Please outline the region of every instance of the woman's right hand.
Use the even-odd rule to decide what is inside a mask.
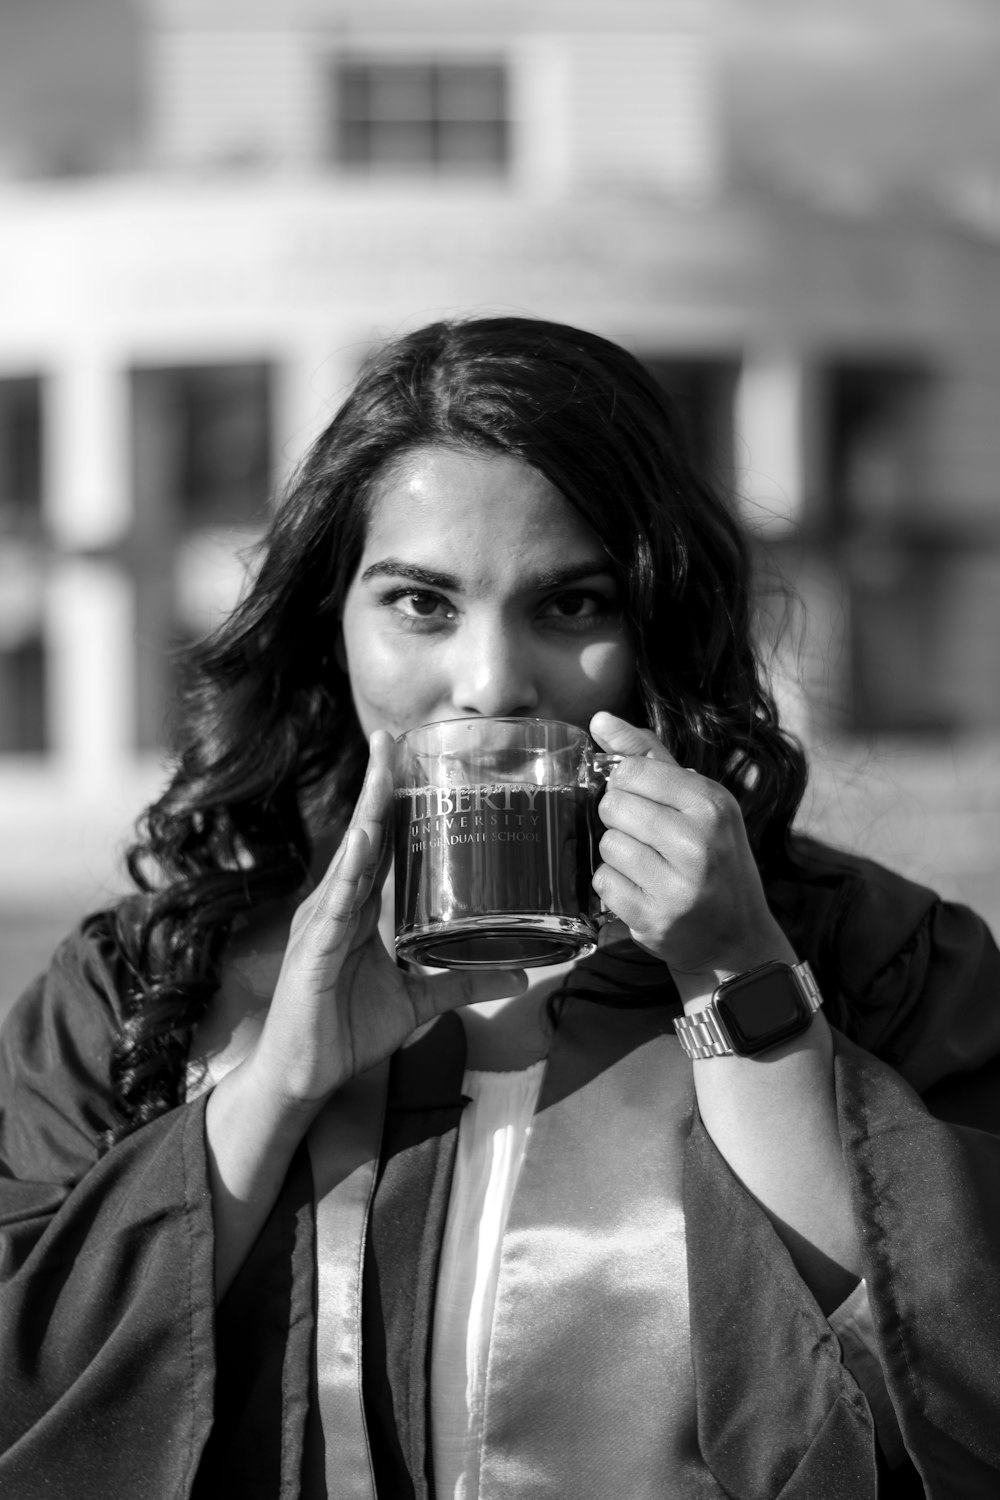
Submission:
[[[378,929],[381,886],[392,855],[387,833],[392,804],[391,739],[384,731],[372,736],[370,765],[350,827],[321,882],[295,912],[280,973],[262,1030],[251,1052],[213,1088],[206,1110],[206,1140],[215,1229],[216,1295],[223,1297],[279,1193],[293,1154],[324,1102],[344,1084],[394,1053],[417,1027],[442,1012],[469,1003],[518,993],[526,987],[526,975],[515,971],[452,972],[430,977],[399,969],[381,941]]]
[[[384,730],[372,735],[365,781],[347,833],[318,886],[296,910],[274,995],[260,1036],[248,1064],[265,1096],[285,1111],[311,1116],[348,1079],[364,1072],[395,1052],[415,1029],[443,1011],[520,992],[527,984],[523,975],[507,971],[449,972],[429,976],[400,969],[384,946],[378,930],[381,890],[391,859],[392,739]]]

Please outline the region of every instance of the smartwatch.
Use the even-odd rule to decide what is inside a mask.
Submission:
[[[690,1058],[697,1060],[726,1055],[755,1056],[803,1033],[822,1004],[822,997],[809,965],[805,960],[792,965],[773,961],[731,977],[717,987],[708,1006],[695,1014],[677,1018],[674,1023],[681,1047]]]

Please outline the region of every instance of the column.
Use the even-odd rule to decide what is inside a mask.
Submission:
[[[765,544],[763,587],[785,586],[795,597],[787,629],[780,635],[770,669],[783,723],[806,740],[832,731],[841,716],[847,690],[848,658],[846,640],[847,598],[834,557],[823,539],[823,514],[821,383],[819,373],[798,351],[778,348],[748,351],[738,380],[735,405],[735,449],[736,489],[744,521],[752,534]],[[780,597],[772,613],[777,620],[783,615]]]
[[[815,390],[814,374],[797,351],[748,351],[737,382],[734,419],[737,492],[744,508],[744,517],[751,529],[769,536],[785,534],[802,523],[815,466],[814,422]]]
[[[123,569],[110,560],[71,556],[58,563],[48,581],[45,600],[45,642],[47,650],[47,705],[51,744],[58,768],[79,790],[98,795],[120,789],[123,774],[132,768],[134,759],[134,589]]]
[[[312,338],[285,347],[275,374],[274,401],[274,444],[276,483],[280,488],[292,475],[311,444],[328,423],[346,396],[370,350],[366,341],[345,342],[343,328],[338,328],[323,343]]]
[[[44,514],[53,543],[62,550],[92,550],[116,545],[125,535],[131,523],[129,413],[127,376],[117,352],[71,349],[46,382],[43,411]]]

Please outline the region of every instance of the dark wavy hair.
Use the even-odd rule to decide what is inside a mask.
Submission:
[[[648,724],[680,761],[723,783],[738,799],[761,871],[779,870],[788,855],[790,827],[806,784],[805,760],[799,745],[781,729],[755,653],[749,544],[733,512],[690,461],[678,412],[641,363],[624,349],[589,332],[537,320],[505,317],[435,323],[380,348],[306,458],[273,516],[245,599],[213,635],[193,648],[184,663],[172,779],[141,820],[128,865],[141,893],[138,920],[118,922],[118,941],[132,977],[111,1069],[122,1135],[181,1101],[191,1034],[218,984],[223,955],[234,921],[264,902],[292,899],[306,876],[317,829],[342,826],[360,786],[367,750],[335,652],[342,602],[361,555],[367,516],[385,467],[407,452],[429,444],[517,456],[545,475],[599,536],[620,579],[637,668],[638,695]]]

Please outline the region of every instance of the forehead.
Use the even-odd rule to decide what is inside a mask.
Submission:
[[[406,455],[385,473],[374,490],[361,567],[388,556],[443,564],[462,577],[531,574],[554,566],[592,561],[597,568],[611,570],[602,543],[591,527],[540,472],[514,456],[428,446]]]

